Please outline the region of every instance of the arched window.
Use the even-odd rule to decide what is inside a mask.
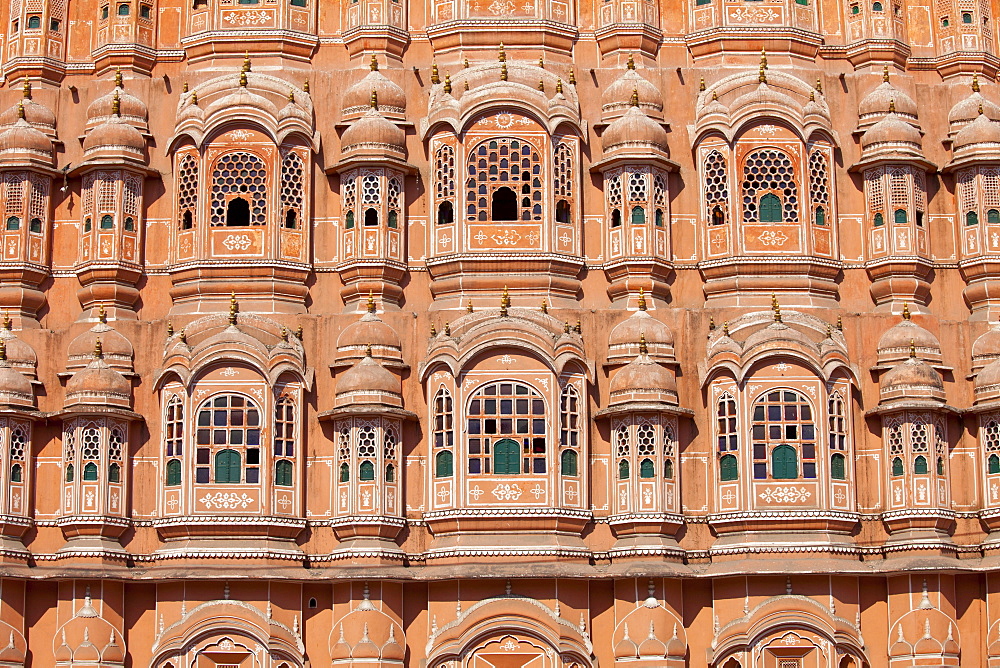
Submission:
[[[971,12],[962,12],[962,22],[965,24],[969,24],[973,23],[973,18]]]
[[[85,219],[84,226],[84,231],[89,233],[92,229],[92,220],[89,216]],[[190,212],[187,212],[186,215],[190,215]]]
[[[979,221],[977,212],[973,211],[968,211],[965,217],[965,221],[967,226],[971,226],[978,225]]]
[[[165,452],[167,457],[178,457],[183,455],[183,439],[184,427],[183,404],[179,396],[173,395],[168,399],[165,414],[164,428]],[[181,472],[178,468],[178,477]]]
[[[213,397],[202,403],[197,415],[196,446],[196,483],[203,484],[214,482],[239,482],[243,480],[251,485],[259,482],[260,462],[261,414],[256,404],[250,398],[234,394],[225,394]],[[215,478],[210,480],[209,462],[214,458]],[[241,473],[240,468],[245,458],[246,469]],[[227,452],[225,456],[220,457],[221,452]]]
[[[709,217],[712,225],[721,225],[725,223],[725,212],[728,206],[728,179],[727,168],[725,159],[719,151],[713,150],[706,156],[704,164],[705,190],[704,196]]]
[[[41,16],[33,15],[28,17],[27,25],[27,29],[40,29],[41,23]]]
[[[674,465],[672,459],[666,459],[664,462],[664,478],[667,480],[672,480],[674,476]]]
[[[722,225],[725,224],[725,217],[721,207],[717,205],[712,209],[711,218],[711,224],[714,226]]]
[[[193,229],[193,216],[191,211],[184,211],[182,217],[182,229],[184,230]],[[89,218],[88,223],[89,225]]]
[[[794,479],[798,478],[798,463],[796,450],[792,446],[786,445],[779,445],[773,449],[771,454],[772,468],[771,476],[775,479]]]
[[[387,464],[385,471],[385,482],[391,483],[395,481],[395,466],[392,464]]]
[[[618,209],[614,209],[612,212],[611,223],[611,227],[614,228],[620,227],[622,223],[621,211]]]
[[[66,467],[65,482],[74,482],[74,465],[69,463]]]
[[[127,217],[124,222],[124,230],[127,232],[135,232],[135,223],[133,217]],[[34,227],[35,219],[32,222],[32,227]],[[40,230],[40,220],[39,222],[39,232]]]
[[[1000,225],[1000,210],[994,209],[990,209],[987,213],[987,223],[991,225]]]
[[[882,12],[883,10],[883,6],[882,2],[877,1],[872,3],[872,10],[876,12]]]
[[[98,480],[99,471],[97,462],[102,458],[102,448],[100,431],[95,427],[88,427],[83,430],[80,438],[81,446],[81,462],[87,462],[84,464],[82,480],[86,481],[94,481]]]
[[[874,217],[873,226],[875,227],[879,227],[884,225],[884,216],[880,213],[876,213]]]
[[[172,459],[167,462],[166,469],[166,486],[176,486],[181,484],[182,478],[182,468],[181,461],[177,459]]]
[[[267,169],[263,161],[255,154],[243,151],[224,154],[217,161],[212,175],[211,190],[211,225],[216,226],[229,226],[264,225],[267,220]],[[237,204],[238,209],[233,210],[234,203],[238,200],[242,200],[243,204]]]
[[[834,392],[830,397],[828,402],[829,422],[829,444],[831,452],[845,452],[847,448],[847,442],[848,428],[845,404],[844,400],[838,392]]]
[[[759,203],[760,211],[759,222],[782,222],[781,201],[777,196],[771,193],[762,196]]]
[[[733,455],[725,455],[720,458],[720,477],[721,481],[734,481],[738,480],[738,459]]]
[[[152,7],[146,4],[142,4],[140,7],[140,18],[142,19],[149,20],[151,17]]]
[[[898,209],[894,211],[894,224],[906,224],[908,219],[906,211],[902,209]]]
[[[20,218],[13,216],[9,216],[6,222],[6,228],[8,231],[19,230],[20,228]]]
[[[97,465],[93,462],[89,462],[84,466],[83,481],[98,481],[98,470]]]
[[[831,478],[837,480],[846,480],[846,459],[844,455],[839,453],[836,453],[831,456]]]
[[[359,466],[359,480],[365,482],[375,480],[375,471],[373,462],[367,460],[361,462]]]
[[[913,469],[915,474],[926,474],[929,472],[927,458],[922,455],[918,455],[914,460],[914,465]]]
[[[903,461],[901,457],[895,457],[892,461],[892,476],[902,476],[904,472]]]
[[[825,225],[827,211],[830,204],[828,163],[823,150],[816,149],[811,152],[809,158],[809,176],[810,202],[814,209],[814,220],[816,225]]]
[[[214,483],[237,483],[241,482],[241,474],[242,470],[240,453],[235,450],[229,449],[217,451],[215,458],[215,462]]]
[[[130,16],[130,5],[125,3],[121,3],[118,5],[117,14],[120,16]]]
[[[788,390],[773,390],[760,397],[755,403],[753,408],[752,429],[754,469],[754,479],[763,480],[768,478],[768,460],[771,464],[770,477],[774,479],[793,479],[799,477],[799,460],[801,459],[801,477],[809,479],[816,477],[816,431],[811,406],[802,394]]]
[[[106,230],[109,229],[113,229],[114,225],[114,221],[112,215],[102,215],[100,222],[100,229]]]
[[[467,187],[468,217],[469,222],[504,221],[542,221],[542,169],[539,151],[526,140],[503,137],[480,142],[469,154]],[[517,193],[522,194],[522,199],[518,200]],[[503,189],[503,194],[496,194]]]
[[[981,429],[981,436],[984,452],[988,455],[987,464],[987,470],[989,474],[1000,473],[1000,422],[996,419],[989,419]]]
[[[446,201],[439,205],[438,210],[437,223],[440,225],[448,225],[454,223],[454,208],[452,202]]]
[[[752,153],[745,159],[743,167],[742,196],[745,222],[780,222],[786,219],[795,220],[799,217],[798,196],[798,187],[795,177],[795,169],[788,155],[776,149],[760,149]]]
[[[279,486],[291,486],[293,483],[292,477],[293,473],[293,466],[291,461],[285,460],[278,460],[275,465],[275,484]]]
[[[379,216],[378,211],[374,208],[369,208],[365,210],[364,219],[364,227],[375,227],[379,225]]]
[[[453,462],[453,454],[449,451],[440,451],[435,457],[435,476],[440,478],[443,477],[452,477],[454,469]]]
[[[296,229],[297,226],[296,221],[296,211],[292,209],[286,210],[284,226],[287,229]]]
[[[652,459],[645,458],[640,461],[640,478],[646,479],[655,478],[655,465]]]
[[[988,468],[987,472],[990,474],[1000,474],[1000,457],[996,454],[991,454],[988,459]]]
[[[826,223],[826,215],[823,207],[817,207],[815,213],[815,224],[819,226],[824,226]]]
[[[655,226],[660,227],[664,226],[664,212],[660,209],[655,210]]]
[[[242,197],[236,197],[228,202],[226,212],[226,227],[242,227],[249,226],[251,218],[250,213],[250,206],[248,201]]]
[[[578,456],[575,451],[566,449],[561,453],[561,462],[560,473],[564,476],[574,476],[578,475]]]
[[[944,457],[938,457],[936,464],[936,471],[938,476],[943,476],[945,472],[944,469]]]
[[[22,482],[22,468],[21,464],[14,464],[11,468],[11,474],[10,476],[11,482]]]
[[[339,480],[341,483],[345,483],[349,482],[350,477],[349,470],[349,466],[347,463],[343,463],[340,465],[339,476]]]
[[[641,207],[637,207],[632,208],[631,217],[631,223],[634,225],[640,225],[645,224],[646,220],[645,210]]]
[[[121,482],[121,469],[120,465],[116,463],[112,463],[109,468],[109,473],[108,478],[109,482],[113,483],[117,483]]]
[[[719,454],[736,451],[738,447],[738,434],[736,404],[735,400],[730,394],[724,393],[717,403],[717,424],[718,428],[717,441]]]
[[[630,478],[630,471],[629,460],[624,459],[619,462],[618,469],[618,478],[621,480],[626,480]]]
[[[345,216],[345,229],[353,229],[355,225],[354,212],[352,211],[348,211]]]
[[[561,457],[562,466],[561,470],[563,475],[577,475],[578,469],[577,465],[578,457],[576,450],[582,445],[580,432],[581,422],[579,393],[573,383],[567,383],[561,392],[560,401],[560,446],[563,450]],[[566,459],[572,460],[572,469],[575,473],[567,473]],[[566,452],[571,452],[572,456],[568,457]]]
[[[619,479],[629,479],[629,459],[631,452],[630,432],[628,426],[620,426],[615,430],[614,443],[615,451],[618,462],[618,475]]]
[[[275,403],[275,417],[273,447],[273,454],[278,457],[294,457],[295,451],[295,406],[293,400],[287,396],[283,396]]]
[[[305,188],[304,167],[301,159],[294,151],[290,151],[282,158],[280,178],[280,204],[284,214],[284,224],[286,229],[295,229],[303,214],[304,188]]]
[[[556,206],[556,222],[562,224],[569,224],[571,221],[571,211],[569,203],[565,200],[560,200]]]
[[[541,474],[546,473],[546,413],[544,401],[533,388],[523,383],[508,381],[489,383],[476,391],[469,403],[467,423],[469,474],[502,473],[491,467],[502,464],[505,472],[512,473],[519,472]],[[507,440],[514,442],[518,454],[515,467],[515,457],[510,453],[511,447]],[[505,454],[501,457],[498,451],[499,445],[503,441]]]

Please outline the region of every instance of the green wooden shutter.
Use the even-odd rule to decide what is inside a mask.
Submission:
[[[734,481],[738,480],[738,465],[737,458],[733,455],[724,455],[720,460],[720,476],[722,481]]]
[[[903,463],[901,457],[897,457],[893,459],[892,466],[892,476],[899,476],[903,475]]]
[[[344,483],[349,481],[349,467],[347,463],[343,463],[340,467],[340,482]]]
[[[761,197],[759,201],[759,222],[782,222],[782,207],[780,199],[774,194],[768,193]]]
[[[359,479],[362,481],[372,481],[375,479],[374,464],[370,461],[364,461],[360,464],[359,471]]]
[[[846,464],[844,455],[838,453],[831,456],[831,478],[838,480],[846,480]]]
[[[435,473],[436,477],[451,477],[453,474],[453,454],[449,451],[443,451],[436,454],[435,465]]]
[[[574,476],[578,475],[578,464],[577,453],[572,450],[563,450],[561,457],[561,474],[565,476]]]
[[[241,458],[239,453],[234,450],[229,449],[220,451],[216,454],[215,463],[215,483],[239,483],[241,480]]]
[[[618,476],[620,480],[624,480],[629,479],[630,475],[630,469],[628,460],[623,459],[619,463],[618,470],[619,468],[619,474]]]
[[[640,462],[640,478],[647,479],[655,477],[655,467],[653,461],[647,457]]]
[[[504,439],[494,444],[494,474],[509,475],[518,474],[521,472],[520,459],[520,445],[515,441],[511,439]]]
[[[927,459],[921,455],[916,457],[914,461],[914,474],[928,474],[928,466]]]
[[[904,209],[899,209],[894,212],[894,222],[897,224],[907,224],[907,213]]]
[[[83,478],[84,481],[94,481],[98,480],[98,472],[97,465],[91,461],[90,463],[86,464],[84,469]]]
[[[632,209],[631,216],[631,223],[635,225],[640,225],[645,224],[646,220],[645,212],[643,208],[637,206]]]
[[[988,465],[988,473],[992,474],[996,474],[1000,473],[1000,458],[997,454],[993,454],[989,456]]]
[[[777,479],[794,479],[798,477],[797,460],[797,454],[794,448],[788,445],[779,445],[772,452],[772,478]]]
[[[175,486],[181,484],[181,461],[174,459],[167,462],[167,475],[166,484],[169,486]]]

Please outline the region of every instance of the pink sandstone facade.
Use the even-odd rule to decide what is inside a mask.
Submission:
[[[0,313],[0,668],[561,668],[862,668],[924,666],[1000,667],[1000,102],[997,6],[990,0],[184,0],[13,0],[0,8]]]

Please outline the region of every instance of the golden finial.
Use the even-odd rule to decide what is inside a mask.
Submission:
[[[180,332],[179,333],[179,338],[181,342],[182,343],[186,344],[187,342],[186,337],[186,333],[185,329],[182,328]]]
[[[375,301],[373,297],[373,292],[370,290],[367,300],[367,313],[372,313],[373,315],[376,311],[376,306]]]
[[[571,326],[570,324],[567,320],[564,325],[564,333],[569,334],[571,331]]]
[[[638,299],[638,307],[639,311],[647,311],[647,305],[644,293],[644,290],[641,286]]]
[[[369,358],[373,357],[372,356],[372,344],[370,343],[366,343],[365,350],[365,356]]]
[[[548,309],[547,300],[543,299],[541,303],[541,312],[546,314],[548,313]]]
[[[288,334],[287,329],[283,326],[282,325],[280,332],[280,337],[283,341],[287,341],[288,339]]]
[[[573,328],[573,331],[578,334],[582,334],[582,324],[579,318]]]
[[[639,345],[639,351],[640,355],[648,355],[648,349],[647,342],[644,335],[644,331],[640,334]]]
[[[379,67],[377,56],[373,53],[370,60],[370,71],[378,71]]]
[[[772,292],[772,301],[771,306],[774,316],[774,322],[781,322],[781,318],[780,307],[777,299],[775,293]]]
[[[439,84],[441,81],[440,79],[438,67],[436,63],[432,63],[431,74],[431,83],[435,85]]]
[[[32,86],[29,78],[25,77],[22,88],[23,98],[26,99],[32,99]]]
[[[172,321],[168,321],[167,328],[167,334],[168,338],[172,338],[174,335],[174,330],[173,326]]]
[[[501,62],[500,79],[502,81],[508,81],[508,74],[507,65],[505,61]]]
[[[709,325],[708,324],[709,331],[713,331],[716,329],[716,325],[714,320],[714,316],[710,316]]]
[[[251,62],[248,50],[245,53],[245,57],[242,66],[242,72],[251,72]]]
[[[822,94],[823,90],[823,86],[821,78],[817,78],[815,86],[815,90]]]
[[[833,328],[832,324],[827,323],[827,338],[829,339],[833,339],[833,335],[832,332]]]
[[[450,323],[451,322],[445,322],[444,332],[446,336],[451,336]]]
[[[764,65],[761,65],[759,71],[758,82],[762,84],[767,84],[766,69]]]
[[[540,92],[545,90],[544,78],[540,78],[538,83],[537,88]]]
[[[187,81],[184,81],[182,85],[182,93],[187,93],[189,90],[189,86]]]
[[[626,66],[628,70],[635,70],[636,68],[634,59],[633,54],[630,53],[628,57],[627,64]]]
[[[904,302],[902,311],[902,315],[903,319],[909,321],[911,318],[911,314],[909,308],[908,303]]]
[[[303,90],[307,95],[310,91],[310,87],[309,82],[307,79],[303,84]]]
[[[577,83],[575,76],[575,72],[572,68],[569,70],[568,77],[568,83],[571,85],[575,86]]]
[[[915,341],[911,337],[909,344],[909,355],[911,359],[915,359],[916,357]]]
[[[882,78],[884,83],[888,83],[889,81],[889,67],[886,63],[883,67]]]
[[[378,110],[378,101],[377,92],[374,88],[371,93],[370,100],[370,108]]]
[[[191,92],[190,103],[196,106],[198,105],[198,97],[197,92],[196,90]]]
[[[474,307],[471,298],[468,302],[467,307],[467,313],[473,313],[474,311]]]
[[[0,361],[4,362],[7,360],[6,349],[6,344],[4,339],[0,339]]]
[[[503,291],[501,299],[500,313],[501,317],[508,317],[508,309],[511,302],[507,286],[505,284]]]
[[[562,94],[563,92],[563,85],[561,79],[557,78],[556,87],[556,93],[558,94]]]
[[[115,77],[115,88],[123,88],[123,78],[121,68],[117,66]]]
[[[814,91],[810,91],[810,102],[815,102],[815,93]]]
[[[978,115],[983,115],[984,111],[983,110],[983,106],[981,102],[978,105]]]
[[[295,98],[294,89],[289,89],[288,95],[287,96],[288,102],[293,103],[295,102]]]
[[[301,341],[303,338],[304,332],[303,334],[303,329],[302,325],[299,325],[296,330],[295,334],[297,339]]]
[[[98,319],[101,324],[106,324],[107,320],[105,308],[103,304],[100,304],[98,312]]]
[[[538,62],[538,66],[543,69],[545,65],[544,60],[544,56],[540,54]]]
[[[838,315],[837,323],[837,327],[838,331],[843,331],[843,320],[841,315]]]
[[[465,79],[464,84],[464,90],[467,91],[470,89],[469,81]]]
[[[241,71],[239,78],[239,86],[245,88],[247,87],[248,83],[247,74],[245,71]]]
[[[10,318],[8,313],[4,310],[2,325],[4,330],[9,331],[12,329],[12,322]]]
[[[633,107],[639,107],[639,98],[637,88],[634,88],[630,100],[630,105]]]
[[[766,54],[766,50],[763,46],[761,50],[760,69],[768,69],[768,63]]]
[[[704,78],[700,78],[699,87],[699,92],[702,92],[706,90],[706,86]]]
[[[469,68],[470,66],[470,64],[468,59],[467,57],[463,59],[463,64],[464,68]]]
[[[980,92],[980,87],[978,77],[978,73],[973,73],[972,82],[971,86],[973,92]]]
[[[103,359],[103,346],[100,338],[98,337],[95,342],[94,350],[93,355],[95,359]]]
[[[23,102],[19,102],[18,105],[18,115],[19,119],[25,119],[25,112]]]
[[[712,100],[715,101],[719,100],[718,99],[717,91],[713,90],[712,96]]]
[[[723,335],[727,337],[729,336],[729,328],[728,321],[724,321],[723,326]]]
[[[433,322],[430,325],[430,334],[433,338],[437,335],[436,328]]]
[[[506,61],[506,56],[505,52],[504,43],[500,41],[499,48],[498,57],[498,61],[502,63]]]
[[[228,320],[230,325],[236,325],[238,320],[238,315],[239,309],[235,293],[235,290],[231,294],[230,307],[229,311]]]
[[[890,100],[889,109],[889,113],[895,113],[896,110],[894,98]]]
[[[116,116],[120,116],[120,107],[121,103],[119,95],[116,89],[112,104],[112,114]]]
[[[446,72],[444,82],[444,92],[449,94],[452,93],[452,86],[450,78],[450,75]]]

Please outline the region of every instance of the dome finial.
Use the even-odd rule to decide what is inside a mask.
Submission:
[[[773,313],[774,322],[782,322],[780,307],[775,293],[772,293],[772,301],[771,306]]]
[[[230,307],[229,311],[228,320],[229,324],[235,326],[238,321],[239,306],[236,297],[234,290],[231,294]]]
[[[2,325],[4,330],[9,331],[12,329],[12,323],[11,319],[6,311],[4,311]]]
[[[508,317],[508,309],[511,302],[507,286],[505,284],[503,291],[501,299],[500,315],[505,318]]]
[[[630,106],[635,107],[639,107],[639,99],[638,92],[637,88],[634,88],[630,100]]]
[[[838,315],[837,323],[837,327],[838,331],[843,331],[843,319],[842,315]]]
[[[703,92],[706,90],[706,86],[705,81],[703,76],[701,79],[700,77],[699,88],[699,92]]]
[[[310,90],[309,80],[305,80],[303,84],[303,91],[307,94],[309,94]]]
[[[562,94],[563,92],[563,85],[561,79],[557,78],[556,87],[556,93],[558,94]]]
[[[502,81],[508,81],[508,73],[506,61],[501,62],[500,79]]]
[[[376,54],[372,53],[370,61],[370,71],[378,71],[379,66]]]
[[[181,342],[182,343],[186,344],[187,342],[185,329],[182,328],[180,332],[179,333],[179,338]]]
[[[635,70],[636,68],[634,59],[633,54],[630,53],[628,57],[627,64],[627,69],[630,70]]]
[[[103,346],[100,338],[99,337],[95,340],[95,344],[93,354],[94,359],[103,359]]]
[[[463,67],[467,69],[468,68],[470,67],[470,63],[467,57],[463,58]]]
[[[98,319],[100,323],[105,324],[107,323],[107,320],[105,308],[103,304],[99,304]]]
[[[168,321],[167,326],[167,337],[171,339],[174,335],[174,328],[172,322],[173,321]]]
[[[116,89],[112,104],[112,115],[119,117],[121,116],[121,102],[119,94]]]
[[[190,101],[192,105],[198,106],[198,100],[197,91],[195,90],[191,92],[191,94]]]
[[[540,78],[537,87],[538,90],[544,92],[545,89],[544,78]]]
[[[120,66],[116,68],[115,80],[115,84],[116,88],[123,88],[123,77]]]
[[[450,75],[446,72],[444,82],[444,92],[449,94],[452,93],[452,87]]]
[[[23,102],[19,102],[18,105],[18,115],[19,119],[25,119],[25,111],[24,107]]]
[[[723,326],[723,335],[727,337],[729,336],[729,328],[728,321],[724,321]]]
[[[767,85],[766,67],[762,64],[759,69],[758,82]]]
[[[764,69],[768,69],[768,65],[766,53],[766,48],[762,46],[761,52],[760,68]]]
[[[823,86],[821,78],[817,78],[815,86],[815,90],[821,94],[822,94],[823,90]]]
[[[430,335],[434,338],[437,334],[436,328],[433,322],[431,322],[430,327]]]
[[[890,100],[889,109],[889,113],[895,113],[896,111],[895,102],[894,98]]]
[[[708,326],[709,331],[714,331],[716,328],[715,319],[714,321],[714,316],[710,316]]]
[[[302,342],[304,334],[303,326],[299,325],[296,330],[295,335],[298,340]]]
[[[971,85],[972,91],[977,93],[980,92],[980,86],[978,78],[978,73],[973,73]]]
[[[506,55],[504,45],[505,44],[501,41],[499,45],[498,57],[498,61],[502,63],[506,61]]]
[[[648,349],[647,342],[643,331],[640,335],[639,344],[639,351],[640,355],[648,355]]]
[[[370,343],[366,343],[365,350],[365,355],[368,359],[372,357],[372,344]]]
[[[983,106],[981,102],[978,105],[978,115],[983,115],[984,113]]]
[[[251,62],[248,50],[245,50],[245,57],[242,66],[242,72],[246,73],[251,71]]]
[[[187,81],[184,81],[182,85],[182,93],[187,93],[189,90],[189,85]]]
[[[889,78],[889,67],[886,63],[883,67],[882,78],[884,83],[888,83],[890,79]]]
[[[377,111],[378,109],[378,101],[377,92],[374,88],[371,92],[370,101],[370,108],[371,108]]]
[[[909,355],[910,359],[916,359],[916,354],[915,341],[911,337],[909,344]]]
[[[289,103],[295,103],[295,98],[294,89],[290,88],[288,94],[287,98]]]
[[[538,64],[539,68],[544,69],[545,65],[544,59],[544,55],[540,55],[539,57]]]
[[[239,87],[246,88],[248,84],[247,74],[246,71],[241,71],[239,77]]]
[[[640,287],[640,289],[637,306],[640,311],[647,311],[647,305],[644,292],[644,288]]]
[[[444,333],[445,335],[451,337],[450,322],[446,322],[444,328]]]
[[[474,312],[474,308],[472,300],[470,299],[467,304],[467,313],[472,313]]]
[[[375,301],[373,297],[373,292],[370,290],[367,300],[367,313],[376,313],[376,306]]]
[[[30,79],[31,78],[25,77],[24,82],[22,88],[23,95],[23,99],[32,99],[32,87]]]
[[[542,313],[548,314],[548,309],[547,300],[543,298],[540,309]]]
[[[438,67],[436,63],[432,63],[431,74],[431,83],[435,85],[439,84],[441,82]]]
[[[571,67],[568,73],[568,84],[575,86],[577,83],[575,75],[575,71]]]
[[[902,316],[904,320],[909,321],[911,318],[911,314],[909,308],[908,303],[904,302],[902,312]]]

